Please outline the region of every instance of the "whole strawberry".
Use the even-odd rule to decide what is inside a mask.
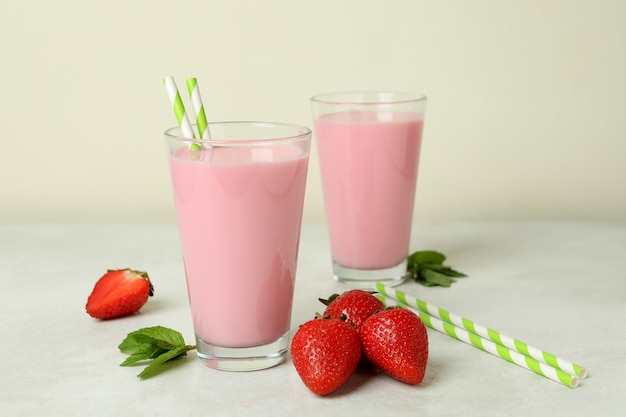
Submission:
[[[364,353],[371,363],[390,376],[407,384],[418,384],[423,380],[428,360],[428,338],[426,328],[420,318],[410,310],[402,308],[388,308],[371,316],[365,321],[361,333],[361,338]]]
[[[358,289],[354,289],[345,292],[340,295],[334,294],[327,300],[320,299],[327,307],[323,315],[325,317],[339,318],[344,316],[347,323],[352,324],[356,331],[360,334],[363,325],[366,319],[375,312],[384,308],[384,304],[380,300],[370,293],[366,291]]]
[[[316,318],[305,323],[299,328],[292,339],[291,350],[291,356],[296,370],[305,385],[314,393],[320,395],[325,395],[334,391],[344,384],[353,373],[359,362],[362,351],[358,335],[354,328],[342,320],[333,318]]]
[[[109,319],[134,313],[140,309],[147,301],[149,297],[153,295],[153,287],[146,272],[132,270],[128,269],[109,270],[97,281],[86,303],[86,310],[89,315],[95,318],[102,319]]]

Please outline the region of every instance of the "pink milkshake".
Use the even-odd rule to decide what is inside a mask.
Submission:
[[[169,162],[190,304],[200,357],[211,367],[248,370],[247,355],[259,356],[277,354],[282,356],[285,352],[270,352],[278,342],[286,350],[290,320],[307,171],[310,130],[303,128],[294,134],[295,138],[232,143],[212,143],[198,151],[189,149],[188,143],[170,150]],[[224,357],[242,356],[238,364],[228,364]],[[253,366],[262,366],[259,361],[250,360]],[[217,134],[219,126],[210,126]],[[250,135],[261,134],[251,130]]]
[[[361,103],[357,106],[350,106],[345,103],[333,103],[315,114],[315,134],[322,178],[323,191],[335,278],[341,281],[365,287],[375,281],[402,281],[406,272],[406,260],[409,248],[424,115],[423,111],[414,111],[408,107],[397,109],[381,106],[372,99],[372,103]],[[314,109],[321,106],[313,100]]]

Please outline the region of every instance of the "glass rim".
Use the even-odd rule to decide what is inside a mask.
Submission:
[[[280,142],[296,142],[309,139],[312,135],[312,130],[306,126],[287,123],[277,122],[249,121],[220,121],[218,122],[208,122],[206,127],[210,130],[210,126],[229,125],[243,125],[254,126],[262,128],[290,128],[298,133],[291,135],[283,135],[267,136],[256,138],[211,139],[206,139],[190,138],[182,135],[182,130],[180,126],[171,127],[165,130],[164,134],[167,139],[188,143],[222,145],[235,143],[240,144],[268,144]],[[197,124],[191,124],[192,128]]]
[[[422,93],[399,91],[389,91],[385,90],[375,91],[357,91],[350,91],[320,94],[311,97],[310,101],[314,103],[337,105],[383,105],[411,103],[427,100],[427,96]]]

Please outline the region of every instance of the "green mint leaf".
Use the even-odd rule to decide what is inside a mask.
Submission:
[[[426,277],[420,272],[415,280],[418,283],[426,287],[434,287],[438,285],[438,284],[426,280]]]
[[[440,286],[449,287],[455,282],[455,278],[466,277],[467,275],[448,266],[442,263],[447,259],[443,253],[432,250],[425,250],[415,252],[408,257],[407,268],[407,273],[418,283],[427,287],[436,286]]]
[[[131,357],[125,361],[123,366],[139,361],[139,360],[152,359],[161,354],[175,347],[168,343],[162,344],[159,339],[157,339],[149,334],[149,329],[142,329],[137,331],[130,333],[118,347],[123,352],[130,353]]]
[[[451,278],[445,275],[435,271],[429,270],[423,270],[422,274],[426,282],[430,283],[434,285],[437,285],[445,287],[450,287],[455,281]]]
[[[137,362],[144,360],[151,359],[149,356],[145,355],[142,353],[133,353],[125,360],[119,365],[122,366],[129,366],[134,364]]]
[[[155,375],[159,373],[165,369],[162,365],[166,362],[179,357],[186,355],[186,352],[190,350],[195,349],[195,346],[181,346],[176,349],[171,350],[160,355],[153,360],[137,377],[144,379]]]
[[[468,276],[464,274],[449,267],[444,265],[428,264],[423,264],[425,265],[421,265],[422,269],[435,271],[450,277],[455,277],[459,278]]]
[[[189,350],[196,349],[196,346],[190,346],[186,345],[182,334],[172,329],[160,326],[145,328],[129,333],[118,347],[120,351],[131,354],[119,366],[129,366],[141,361],[148,360],[152,360],[145,370],[138,375],[142,378],[146,378],[160,371],[160,365],[169,360],[186,354]]]
[[[425,270],[419,269],[413,269],[413,270],[409,272],[413,279],[418,283],[424,286],[429,287],[438,285],[438,284],[428,281],[424,274]]]
[[[144,328],[130,334],[128,336],[134,335],[134,337],[138,337],[144,340],[148,338],[152,340],[152,343],[169,350],[185,345],[184,339],[181,333],[171,329],[160,326],[153,326],[155,327]]]
[[[445,261],[446,257],[445,255],[439,252],[431,250],[426,250],[422,251],[418,251],[409,256],[409,260],[411,260],[415,263],[419,264],[423,264],[427,263],[432,264],[441,264]]]
[[[153,344],[153,338],[142,334],[139,331],[130,333],[127,336],[118,347],[120,351],[129,353],[133,353],[139,351],[145,350],[145,348]]]
[[[143,348],[145,349],[138,350],[133,353],[124,361],[119,366],[128,366],[133,364],[139,361],[153,359],[159,356],[164,353],[168,352],[169,350],[158,347],[159,346],[150,345]]]

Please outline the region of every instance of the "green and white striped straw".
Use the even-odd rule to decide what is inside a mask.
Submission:
[[[464,329],[483,338],[488,339],[498,344],[556,368],[582,379],[586,376],[586,370],[581,366],[570,362],[492,329],[485,327],[466,318],[461,317],[446,310],[416,298],[392,287],[387,286],[382,283],[376,283],[376,289],[380,292],[404,303],[412,307],[416,307],[421,311],[438,318],[457,327]]]
[[[413,307],[417,307],[419,310],[436,317],[457,327],[462,328],[470,332],[527,356],[582,379],[586,376],[586,372],[585,368],[544,351],[492,329],[485,327],[466,318],[461,317],[446,310],[416,298],[401,291],[378,282],[375,286],[378,291],[393,298]]]
[[[163,79],[168,97],[172,105],[178,124],[180,127],[184,137],[191,138],[196,138],[190,122],[187,116],[184,105],[173,76],[168,76]]]
[[[578,386],[579,378],[549,365],[493,342],[478,335],[467,331],[452,324],[441,320],[422,311],[399,300],[396,300],[384,294],[376,294],[376,297],[380,299],[386,306],[396,305],[407,308],[415,312],[422,320],[427,327],[445,334],[465,343],[469,344],[481,350],[494,355],[547,378],[560,383],[570,388],[574,388]]]
[[[191,106],[196,118],[196,123],[198,130],[201,139],[210,140],[211,138],[210,132],[208,128],[207,120],[199,88],[197,83],[197,79],[194,77],[186,80],[186,84],[191,101]]]

